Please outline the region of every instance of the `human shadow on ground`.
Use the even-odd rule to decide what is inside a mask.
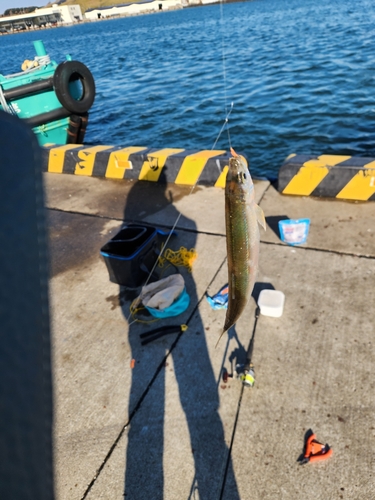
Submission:
[[[127,435],[126,463],[124,497],[133,500],[153,499],[160,500],[167,494],[169,498],[192,499],[198,497],[202,500],[218,499],[223,480],[223,467],[228,457],[228,447],[225,441],[223,425],[218,411],[219,405],[218,385],[210,360],[203,323],[197,305],[199,300],[193,276],[183,268],[178,268],[185,280],[186,288],[190,298],[190,307],[178,317],[164,319],[152,324],[129,323],[129,340],[132,359],[136,360],[132,375],[129,399],[129,414],[130,424]],[[158,182],[150,191],[154,197],[154,203],[147,202],[147,207],[158,206],[158,212],[168,206],[168,221],[163,220],[160,212],[160,225],[171,226],[180,213],[173,207],[173,197],[167,187],[163,171]],[[179,221],[179,227],[190,227],[189,231],[178,230],[177,236],[171,238],[167,246],[175,250],[183,246],[189,249],[196,247],[196,223],[182,215]],[[144,180],[135,183],[128,196],[124,214],[124,222],[135,222],[138,208],[143,202],[140,192],[145,195]],[[188,330],[181,334],[167,335],[145,346],[141,346],[140,333],[164,326],[184,324],[188,324]],[[227,497],[236,500],[240,498],[231,462],[226,476],[231,487]],[[130,299],[140,293],[121,288],[123,316],[128,319]],[[175,408],[168,406],[169,418],[165,421],[166,398],[170,399],[178,394],[181,407]],[[136,221],[141,222],[153,215],[152,209],[142,210],[142,217]],[[167,467],[165,467],[165,442],[168,449]],[[177,383],[178,393],[172,388],[176,386],[171,382],[173,375]],[[191,443],[185,440],[187,426]],[[187,420],[178,421],[182,413],[181,408]],[[171,457],[172,448],[175,454],[176,460]],[[165,392],[168,388],[173,394]],[[193,462],[194,472],[190,469]],[[217,269],[212,269],[213,276]],[[184,456],[187,462],[184,466]]]

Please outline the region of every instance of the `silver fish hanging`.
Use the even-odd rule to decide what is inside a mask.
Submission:
[[[263,210],[255,203],[254,186],[244,157],[237,155],[231,148],[232,157],[229,161],[229,169],[227,174],[225,190],[225,212],[228,272],[228,306],[223,330],[216,344],[217,346],[224,333],[234,325],[241,315],[250,298],[255,282],[258,266],[260,239],[258,223],[266,230],[266,225]]]

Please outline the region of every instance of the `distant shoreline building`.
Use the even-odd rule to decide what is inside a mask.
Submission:
[[[141,0],[133,3],[127,3],[106,7],[99,7],[87,10],[85,13],[85,19],[92,20],[107,19],[113,17],[127,16],[159,11],[180,9],[187,5],[187,0]]]
[[[36,29],[46,27],[76,23],[83,20],[81,9],[79,5],[60,6],[55,4],[50,7],[40,8],[31,13],[25,14],[21,14],[12,16],[0,17],[0,32],[4,33],[9,32],[14,32],[32,29]]]
[[[54,4],[50,7],[37,8],[34,12],[0,17],[0,34],[12,33],[26,30],[30,30],[71,24],[84,21],[93,21],[109,19],[115,17],[130,16],[155,12],[180,9],[188,7],[220,2],[220,0],[133,0],[135,1],[106,7],[97,7],[86,11],[83,16],[80,5],[62,5]]]

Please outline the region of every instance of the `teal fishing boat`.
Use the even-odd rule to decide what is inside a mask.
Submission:
[[[72,60],[70,55],[66,55],[66,60],[59,64],[51,60],[45,49],[43,42],[39,40],[34,42],[36,57],[32,60],[25,60],[22,66],[22,73],[4,76],[0,74],[0,108],[4,111],[15,115],[24,120],[32,127],[40,145],[51,144],[83,143],[85,133],[88,120],[88,112],[94,102],[95,94],[95,82],[90,70],[81,62]]]

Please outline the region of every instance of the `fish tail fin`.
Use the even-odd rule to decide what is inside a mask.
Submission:
[[[219,337],[215,346],[215,350],[216,349],[222,337],[227,330],[225,329],[223,329],[223,330]]]

